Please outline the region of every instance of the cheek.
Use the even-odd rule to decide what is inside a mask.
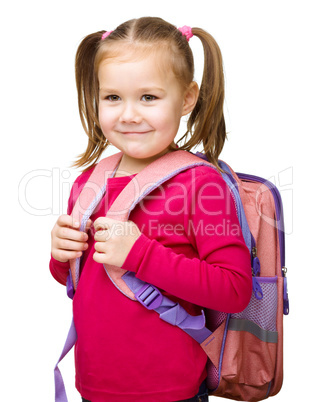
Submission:
[[[99,103],[99,105],[98,116],[100,124],[101,124],[101,123],[104,119],[104,115],[105,111],[104,110],[100,105]]]
[[[166,108],[166,109],[157,114],[154,119],[154,121],[158,122],[156,124],[158,129],[167,131],[172,130],[172,131],[177,130],[180,123],[181,115],[177,113],[175,109],[171,108]]]
[[[111,128],[115,120],[114,113],[110,110],[107,108],[103,107],[99,107],[99,120],[100,126],[102,130],[103,131],[107,129]]]
[[[157,128],[158,129],[167,129],[167,125],[169,125],[173,124],[175,119],[174,112],[168,105],[167,107],[155,108],[151,110],[150,109],[150,113],[144,115],[146,119],[150,122],[154,123],[154,124]]]

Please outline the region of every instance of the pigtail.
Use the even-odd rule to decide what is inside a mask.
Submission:
[[[189,118],[187,125],[187,131],[180,141],[191,134],[191,137],[181,149],[189,150],[199,144],[203,144],[204,151],[209,161],[219,168],[217,161],[225,142],[226,136],[226,129],[223,110],[224,96],[224,81],[223,66],[221,52],[216,42],[212,36],[205,31],[199,28],[193,28],[192,33],[200,39],[202,43],[204,52],[204,70],[198,100]]]
[[[90,164],[86,170],[92,167],[99,158],[103,151],[107,147],[108,142],[102,133],[98,119],[98,84],[97,75],[94,70],[95,58],[104,31],[100,31],[89,35],[84,38],[80,44],[77,51],[75,61],[75,69],[76,83],[78,98],[78,105],[80,117],[83,127],[88,137],[88,145],[86,151],[78,156],[78,159],[73,163],[72,167],[79,167]]]

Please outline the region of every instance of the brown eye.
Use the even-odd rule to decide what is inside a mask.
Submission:
[[[120,100],[120,97],[117,95],[110,95],[105,98],[105,99],[109,100],[113,102]]]
[[[157,97],[152,95],[146,95],[148,94],[144,95],[143,95],[141,99],[144,101],[149,102],[153,101],[153,100],[157,99]]]

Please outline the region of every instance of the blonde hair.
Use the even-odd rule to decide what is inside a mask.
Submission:
[[[159,18],[153,17],[145,17],[125,22],[118,27],[105,39],[101,40],[104,30],[86,36],[79,45],[76,55],[75,68],[79,112],[83,127],[88,137],[88,145],[86,151],[80,155],[73,166],[78,167],[87,166],[86,170],[93,167],[109,144],[101,130],[98,115],[99,88],[98,77],[98,69],[102,60],[119,55],[122,44],[133,51],[142,49],[144,54],[157,48],[169,50],[169,66],[185,90],[194,78],[194,61],[192,52],[185,36],[173,25]],[[204,67],[202,81],[200,87],[198,100],[187,122],[187,131],[177,143],[185,142],[177,149],[190,150],[201,143],[209,161],[218,167],[218,159],[226,138],[226,131],[223,111],[224,95],[224,77],[221,52],[214,38],[207,32],[199,28],[192,28],[192,33],[201,40],[204,52]]]

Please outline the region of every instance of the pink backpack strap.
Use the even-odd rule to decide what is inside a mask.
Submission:
[[[215,169],[213,165],[190,153],[185,151],[177,151],[168,153],[153,162],[136,175],[121,192],[112,205],[106,215],[109,218],[121,221],[127,221],[130,213],[138,203],[152,191],[166,181],[183,171],[196,166],[205,165],[209,166]],[[135,294],[131,291],[122,277],[127,272],[121,268],[105,264],[104,267],[109,277],[114,284],[121,292],[132,300],[136,300]]]
[[[100,161],[96,166],[87,182],[83,188],[75,204],[71,215],[74,221],[78,221],[80,224],[80,231],[84,231],[89,218],[104,195],[106,190],[106,185],[108,178],[113,176],[120,162],[123,153],[118,153]],[[70,272],[74,291],[78,285],[80,270],[80,259],[70,260]]]

